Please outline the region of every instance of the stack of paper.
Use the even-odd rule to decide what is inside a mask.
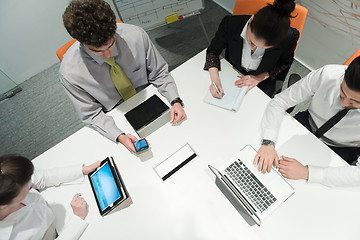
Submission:
[[[204,99],[204,102],[223,108],[234,111],[237,111],[242,101],[248,87],[247,86],[243,87],[240,88],[234,85],[234,82],[238,79],[236,75],[232,75],[220,72],[219,73],[220,79],[224,93],[223,97],[221,99],[215,98],[214,98],[209,89],[207,92]]]

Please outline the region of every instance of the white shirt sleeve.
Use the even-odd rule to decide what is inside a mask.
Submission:
[[[46,188],[47,187],[54,186],[58,186],[63,183],[67,183],[76,181],[82,181],[83,179],[82,167],[81,163],[76,165],[66,167],[56,168],[55,168],[47,170],[35,170],[32,179],[33,182],[35,187],[33,188],[40,190],[40,191]]]
[[[262,137],[264,139],[268,139],[276,142],[283,117],[287,109],[295,105],[304,101],[314,95],[320,84],[323,68],[320,68],[311,72],[305,77],[284,91],[276,95],[274,99],[271,100],[266,109],[261,123]]]
[[[327,186],[332,187],[356,187],[360,186],[360,165],[358,161],[357,166],[332,167],[325,167],[327,168],[312,166],[308,166],[309,172],[308,182],[313,183],[320,183]]]
[[[72,215],[68,222],[67,222],[62,230],[59,234],[58,238],[55,239],[61,240],[63,239],[66,240],[75,240],[79,239],[87,227],[88,225],[89,224],[79,217],[74,215]]]

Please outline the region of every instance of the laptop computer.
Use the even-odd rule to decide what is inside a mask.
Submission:
[[[137,106],[126,113],[125,114],[126,119],[127,119],[138,135],[142,138],[146,137],[170,121],[171,115],[170,108],[155,94]]]
[[[250,216],[260,227],[262,221],[294,193],[294,189],[281,175],[274,167],[271,171],[272,172],[264,174],[258,171],[258,166],[253,164],[253,160],[257,152],[252,146],[246,145],[243,149],[218,169],[209,165],[210,169],[225,187],[225,188]]]

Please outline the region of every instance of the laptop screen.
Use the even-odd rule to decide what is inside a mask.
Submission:
[[[113,204],[114,202],[120,198],[122,198],[121,193],[120,193],[116,183],[110,167],[109,162],[106,162],[105,164],[94,173],[91,176],[91,178],[94,188],[98,202],[102,211]]]

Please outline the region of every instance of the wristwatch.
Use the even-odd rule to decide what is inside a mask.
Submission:
[[[180,103],[183,108],[183,100],[182,102],[181,98],[175,98],[172,102],[171,100],[171,103],[170,103],[172,107],[175,103]]]
[[[275,146],[275,142],[272,141],[267,139],[263,139],[261,145],[265,145],[266,146],[271,145]]]

